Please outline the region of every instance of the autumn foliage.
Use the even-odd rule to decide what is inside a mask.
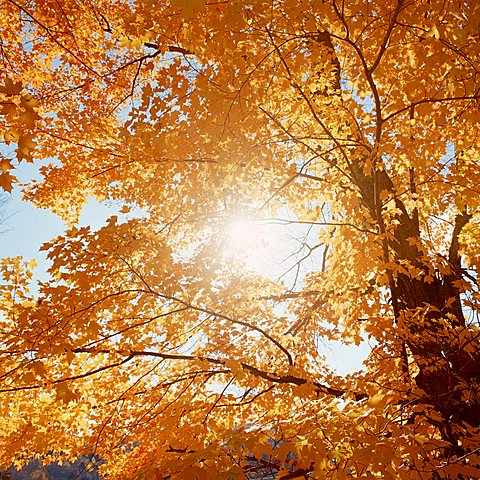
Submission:
[[[480,128],[480,4],[474,0],[246,0],[204,1],[200,0],[3,0],[0,9],[0,186],[7,191],[16,188],[15,173],[23,161],[40,165],[41,179],[24,186],[24,198],[61,216],[69,226],[64,235],[41,246],[51,261],[48,282],[32,283],[33,263],[17,258],[1,259],[0,324],[0,465],[20,465],[36,455],[46,462],[92,454],[101,460],[100,471],[112,479],[376,478],[389,479],[472,479],[480,477],[480,347],[478,271],[480,264]],[[280,274],[255,271],[238,256],[228,253],[228,225],[237,218],[294,230],[298,237]],[[368,341],[372,348],[363,370],[342,377],[331,369],[323,353],[331,340],[353,345]],[[119,213],[98,230],[78,224],[78,215],[89,196],[118,205]]]

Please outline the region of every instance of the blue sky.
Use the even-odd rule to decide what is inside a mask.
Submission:
[[[65,225],[61,219],[47,210],[37,208],[30,203],[22,201],[21,184],[38,177],[38,167],[31,164],[22,163],[14,172],[20,182],[15,184],[11,194],[7,194],[6,204],[2,207],[3,211],[1,216],[6,218],[0,226],[0,258],[6,257],[21,256],[27,261],[34,257],[38,262],[35,278],[41,280],[46,279],[46,269],[48,265],[45,256],[45,252],[39,252],[40,245],[63,233],[65,229]],[[100,227],[109,216],[117,213],[116,209],[99,203],[91,198],[89,202],[84,208],[79,223],[83,225],[90,224],[94,229]]]

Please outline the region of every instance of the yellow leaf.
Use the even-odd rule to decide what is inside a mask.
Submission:
[[[13,187],[12,184],[16,181],[16,177],[12,175],[7,171],[2,171],[2,173],[0,173],[0,187],[4,190],[10,193]]]
[[[195,10],[204,10],[205,6],[205,0],[172,0],[172,6],[177,7],[181,7],[182,11],[182,15],[188,17],[192,17]]]
[[[5,172],[12,169],[13,167],[12,163],[11,165],[11,160],[6,159],[2,159],[1,161],[0,159],[0,170],[3,172]]]
[[[384,394],[376,394],[368,399],[368,405],[372,407],[377,407],[381,405],[385,396]]]
[[[75,400],[77,400],[77,396],[67,383],[63,382],[55,385],[56,395],[56,401],[60,401],[64,403],[69,403]]]
[[[242,365],[240,364],[242,363],[237,360],[231,359],[226,359],[224,362],[225,366],[231,370],[237,377],[237,379],[243,378],[244,374]]]
[[[33,108],[38,106],[39,104],[38,100],[28,93],[27,95],[22,95],[21,98],[20,105],[29,109],[33,109]]]
[[[434,38],[437,40],[441,39],[440,38],[440,33],[436,24],[433,24],[425,36],[425,38]]]
[[[10,96],[16,95],[20,93],[23,87],[22,82],[18,81],[19,82],[13,82],[10,78],[6,78],[5,83],[3,87],[0,87],[0,92]]]
[[[17,142],[20,137],[21,133],[14,129],[10,129],[3,133],[4,140],[6,144],[8,144],[12,142]]]

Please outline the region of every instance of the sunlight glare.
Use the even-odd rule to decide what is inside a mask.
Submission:
[[[242,264],[248,269],[253,271],[263,276],[272,278],[281,274],[280,265],[284,259],[282,257],[287,247],[287,240],[275,226],[246,218],[234,218],[227,225],[226,232],[226,240],[224,246],[223,256],[227,261]]]
[[[239,251],[246,250],[257,245],[257,244],[261,242],[259,225],[256,225],[254,221],[250,221],[245,219],[238,219],[230,222],[228,233],[228,248],[235,251]]]

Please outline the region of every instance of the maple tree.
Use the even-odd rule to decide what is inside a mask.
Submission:
[[[70,229],[43,246],[51,262],[50,279],[30,291],[34,263],[11,257],[1,260],[1,462],[6,467],[39,455],[47,462],[91,453],[103,460],[99,470],[110,478],[194,479],[277,478],[477,478],[480,466],[479,203],[480,5],[474,0],[239,1],[71,0],[5,0],[0,10],[0,131],[2,135],[0,186],[10,192],[19,162],[41,162],[42,179],[25,186],[26,199],[63,217]],[[299,275],[277,282],[224,255],[229,221],[238,217],[313,228],[294,260]],[[357,344],[368,339],[373,347],[363,370],[343,377],[331,370],[323,354],[321,340]],[[111,217],[100,230],[78,226],[78,216],[89,195],[120,204],[122,215]]]

